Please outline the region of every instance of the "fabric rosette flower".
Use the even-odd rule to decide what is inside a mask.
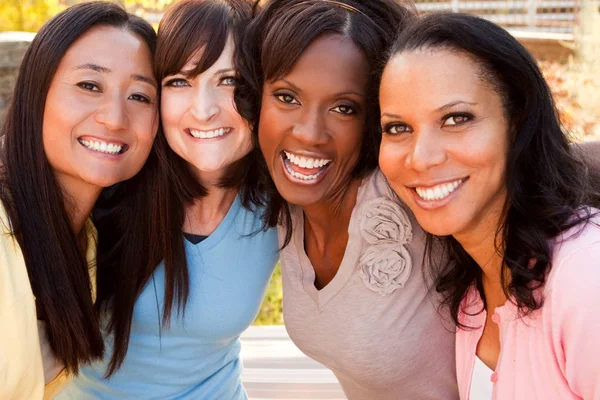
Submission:
[[[360,274],[366,286],[371,290],[383,296],[403,287],[409,277],[412,267],[412,260],[408,249],[403,245],[396,243],[381,243],[376,245],[368,246],[360,259]]]
[[[412,239],[412,227],[407,214],[398,204],[390,200],[383,198],[377,198],[366,203],[363,207],[359,227],[361,235],[366,242],[372,245],[382,242],[393,242],[399,244],[404,244],[409,243]]]

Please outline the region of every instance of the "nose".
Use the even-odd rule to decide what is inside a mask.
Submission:
[[[129,119],[127,114],[125,101],[122,95],[117,94],[114,96],[106,99],[99,110],[96,113],[96,121],[102,124],[112,131],[119,131],[127,128],[129,123]]]
[[[413,132],[413,138],[412,145],[405,159],[405,164],[407,167],[420,172],[428,170],[445,162],[447,158],[446,152],[444,148],[444,141],[436,133],[435,129],[423,129],[419,132]]]
[[[327,143],[329,136],[327,132],[326,125],[324,117],[318,109],[314,108],[315,109],[308,109],[302,113],[299,120],[293,124],[292,131],[293,136],[300,141],[310,145],[321,145]]]
[[[207,86],[201,85],[196,91],[192,100],[190,110],[191,113],[194,118],[201,122],[207,122],[211,120],[219,114],[220,110],[217,93],[215,93]]]

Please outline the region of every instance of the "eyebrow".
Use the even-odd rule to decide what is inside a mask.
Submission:
[[[351,91],[347,91],[336,93],[335,92],[335,96],[354,95],[364,98],[366,98],[366,94],[355,91],[349,90]],[[303,92],[300,88],[291,82],[283,78],[281,78],[274,82],[281,81],[292,87],[296,92],[301,93]]]
[[[109,68],[103,67],[99,65],[90,63],[80,65],[75,68],[77,70],[85,69],[89,69],[102,74],[109,74],[113,72]],[[156,87],[157,85],[154,79],[149,77],[137,74],[132,74],[131,79],[141,82],[146,83],[152,86]]]
[[[442,106],[435,110],[435,112],[439,112],[460,104],[477,105],[477,103],[474,103],[460,100],[458,101],[454,101],[443,106]],[[385,118],[384,117],[392,119],[401,119],[403,118],[399,115],[387,112],[384,112],[381,116],[381,118]]]
[[[386,112],[381,115],[381,118],[387,117],[388,118],[395,119],[399,119],[403,118],[399,115],[391,113]]]
[[[435,110],[436,112],[443,111],[450,108],[460,104],[465,104],[474,106],[478,103],[466,102],[468,101],[457,100],[459,101],[455,101],[442,106]]]
[[[109,74],[112,72],[110,69],[97,65],[98,64],[86,63],[88,64],[83,64],[76,67],[75,69],[78,70],[85,69],[89,69],[100,73]]]
[[[221,74],[229,72],[235,72],[235,68],[224,68],[216,71],[215,74]]]

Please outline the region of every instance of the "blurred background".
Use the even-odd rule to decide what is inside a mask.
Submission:
[[[565,129],[578,141],[600,140],[600,55],[600,0],[521,0],[507,1],[485,0],[415,0],[416,7],[423,12],[453,11],[480,15],[503,26],[519,39],[537,58],[554,93]],[[10,98],[17,71],[24,52],[35,33],[44,22],[63,9],[81,1],[77,0],[0,0],[0,124],[3,119]],[[259,325],[277,325],[283,323],[281,311],[282,300],[281,291],[281,274],[278,267],[270,285],[260,314],[255,323]],[[122,0],[116,2],[122,4],[127,10],[145,18],[157,27],[164,10],[176,0]]]

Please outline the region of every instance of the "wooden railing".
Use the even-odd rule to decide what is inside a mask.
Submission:
[[[561,33],[572,34],[577,21],[577,16],[583,1],[594,1],[600,8],[600,1],[596,0],[516,0],[509,1],[491,0],[478,1],[474,0],[415,0],[417,8],[424,12],[451,11],[475,14],[486,18],[509,29],[535,33]]]

